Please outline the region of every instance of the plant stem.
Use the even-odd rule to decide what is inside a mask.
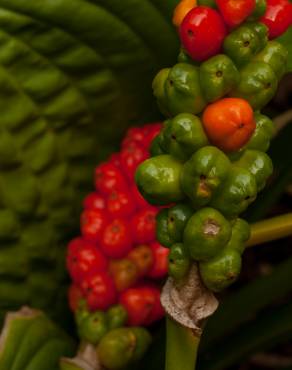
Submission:
[[[284,215],[279,216],[269,219],[257,222],[251,225],[251,236],[246,245],[248,247],[254,246],[260,244],[270,241],[283,238],[292,235],[292,212]]]
[[[167,317],[167,332],[166,355],[166,370],[194,370],[196,366],[197,355],[200,337],[195,334],[192,330],[181,325],[169,317]]]

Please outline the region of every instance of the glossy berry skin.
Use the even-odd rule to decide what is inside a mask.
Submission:
[[[108,218],[105,212],[101,210],[87,209],[81,214],[81,232],[84,238],[89,241],[93,242],[97,242],[100,240],[102,233],[104,229],[108,223]]]
[[[117,295],[116,290],[113,279],[105,272],[98,272],[100,273],[95,273],[82,280],[81,287],[82,292],[85,297],[88,307],[91,311],[98,310],[105,310],[117,302]]]
[[[134,142],[133,142],[121,151],[120,155],[121,165],[124,171],[128,178],[132,183],[134,178],[134,177],[137,166],[149,157],[149,155],[147,151],[140,145]]]
[[[154,286],[148,285],[150,286],[142,286],[134,288],[131,288],[123,292],[120,296],[120,304],[126,308],[128,315],[128,320],[127,324],[131,326],[137,326],[135,325],[144,326],[149,325],[155,321],[160,319],[164,316],[164,312],[160,302],[160,290]]]
[[[134,242],[138,244],[146,244],[151,242],[155,240],[156,226],[156,221],[157,209],[148,207],[145,209],[140,211],[134,215],[131,221],[131,229],[133,237]]]
[[[292,24],[292,4],[287,0],[267,0],[267,8],[265,14],[259,20],[268,27],[269,31],[269,39],[273,39],[283,34]]]
[[[126,218],[132,215],[135,211],[135,205],[129,192],[125,191],[123,191],[113,190],[109,195],[107,199],[107,202],[106,207],[108,212],[111,217],[124,217]]]
[[[96,168],[95,173],[95,184],[96,190],[103,194],[107,194],[111,193],[113,189],[118,190],[126,190],[127,186],[126,180],[122,173],[113,163],[109,162],[110,163],[103,163]]]
[[[125,257],[132,248],[132,239],[130,231],[130,225],[123,219],[115,219],[109,223],[104,230],[102,235],[100,244],[101,248],[105,255],[111,258],[116,259]]]
[[[256,126],[252,107],[250,105],[246,100],[238,98],[224,98],[208,106],[203,114],[203,125],[211,143],[215,145],[222,150],[226,152],[230,152],[237,151],[247,143],[255,130]]]
[[[70,275],[74,282],[79,283],[87,276],[95,272],[106,271],[108,264],[108,262],[104,255],[98,250],[96,246],[90,243],[83,243],[83,247],[77,248],[73,250],[69,248],[67,256],[67,267]]]
[[[216,0],[216,2],[220,12],[222,15],[226,24],[231,28],[235,27],[239,25],[243,22],[252,14],[255,9],[256,5],[256,0]]]
[[[151,244],[151,246],[153,257],[153,264],[148,274],[149,277],[156,279],[165,278],[163,277],[167,276],[168,270],[168,258],[170,251],[169,249],[164,247],[160,244],[157,242],[155,242]]]
[[[226,26],[222,17],[217,11],[211,8],[203,6],[199,6],[192,9],[185,17],[180,27],[180,38],[183,46],[189,55],[196,61],[203,61],[219,53],[221,50],[224,39],[227,34]]]
[[[93,193],[88,194],[84,200],[83,203],[84,208],[87,209],[100,210],[104,210],[106,207],[106,203],[105,198],[96,192],[91,192]]]

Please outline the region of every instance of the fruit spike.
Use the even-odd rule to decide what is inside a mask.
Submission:
[[[168,269],[168,258],[169,250],[156,241],[156,216],[159,209],[148,204],[141,196],[133,180],[136,168],[144,159],[149,157],[149,147],[151,142],[160,133],[162,125],[158,122],[140,127],[131,128],[122,142],[121,151],[112,155],[109,160],[96,167],[94,180],[95,191],[90,193],[83,201],[84,210],[81,215],[81,236],[72,240],[68,245],[67,266],[72,280],[72,284],[69,290],[69,300],[70,306],[75,315],[79,334],[81,338],[90,342],[95,345],[102,340],[108,331],[122,326],[149,325],[158,320],[164,315],[160,302],[160,280],[166,277]]]
[[[161,111],[168,118],[151,146],[151,158],[140,164],[136,173],[137,186],[143,196],[152,204],[171,205],[159,212],[157,219],[157,235],[160,242],[170,249],[169,275],[181,283],[190,269],[191,261],[196,262],[206,287],[215,292],[225,288],[237,279],[241,266],[241,256],[244,250],[245,236],[249,234],[249,225],[238,217],[256,199],[257,195],[264,187],[273,170],[272,162],[266,152],[270,144],[274,129],[272,121],[259,112],[274,96],[278,83],[285,73],[287,65],[287,50],[279,42],[270,40],[284,32],[292,22],[291,12],[292,4],[285,0],[198,0],[194,3],[181,0],[174,12],[174,22],[177,27],[182,46],[176,65],[159,71],[153,82],[153,91]],[[184,220],[173,213],[174,207],[182,207],[186,204],[191,208]]]

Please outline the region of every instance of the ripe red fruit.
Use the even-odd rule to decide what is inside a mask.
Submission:
[[[98,310],[105,310],[117,302],[117,294],[114,283],[111,277],[107,273],[103,272],[99,272],[88,276],[82,281],[81,286],[82,293],[83,293],[87,302],[88,307],[91,311]]]
[[[122,149],[120,156],[121,158],[121,164],[124,171],[132,183],[134,180],[134,176],[138,165],[149,157],[149,155],[146,149],[145,149],[140,145],[134,142],[131,143],[131,144]]]
[[[216,0],[217,5],[219,10],[223,17],[225,22],[228,26],[232,28],[238,26],[248,18],[253,12],[255,8],[256,4],[256,0]]]
[[[128,325],[133,326],[143,326],[151,324],[164,316],[164,312],[161,306],[160,301],[160,293],[159,289],[153,286],[138,286],[140,287],[130,288],[123,292],[120,296],[120,303],[124,306],[127,311],[128,315]]]
[[[143,130],[139,127],[133,127],[128,130],[126,135],[124,139],[121,144],[122,150],[126,148],[134,143],[140,144],[143,142],[144,136]]]
[[[130,190],[130,192],[132,196],[137,208],[142,209],[146,208],[150,206],[149,204],[143,197],[139,191],[136,185],[137,184],[133,184]]]
[[[237,151],[243,147],[248,142],[256,127],[253,110],[248,101],[240,98],[224,98],[208,105],[203,114],[203,126],[210,142],[225,152],[232,152]]]
[[[269,31],[269,39],[273,39],[283,34],[292,24],[292,4],[287,0],[267,0],[267,7],[266,12],[260,20],[263,23],[268,27]]]
[[[105,255],[111,258],[116,259],[122,258],[126,256],[132,248],[132,241],[129,224],[125,220],[121,219],[115,219],[109,223],[104,230],[102,235],[101,242],[101,247]]]
[[[103,194],[108,194],[114,190],[123,190],[127,189],[127,183],[125,178],[122,173],[114,164],[109,162],[110,163],[103,163],[95,169],[95,188]]]
[[[151,247],[147,245],[141,245],[136,247],[128,254],[127,258],[134,262],[137,267],[138,271],[139,277],[144,277],[150,270],[153,264],[153,255]]]
[[[88,209],[83,211],[81,215],[81,232],[85,239],[93,242],[97,242],[100,240],[102,233],[104,229],[108,223],[108,218],[105,212],[101,210],[98,210]]]
[[[68,296],[69,306],[72,312],[74,312],[78,309],[80,300],[84,299],[80,288],[75,284],[71,284],[68,290]]]
[[[96,192],[93,192],[86,196],[86,197],[83,202],[83,205],[85,209],[104,210],[106,207],[106,203],[104,197]]]
[[[112,217],[126,217],[130,216],[134,213],[135,209],[135,205],[129,192],[113,190],[109,195],[107,201],[107,209],[109,213]]]
[[[170,251],[169,249],[164,247],[160,244],[157,242],[151,243],[151,247],[153,256],[153,263],[152,267],[147,275],[152,278],[158,279],[166,277],[168,273],[168,258]]]
[[[117,167],[118,169],[120,166],[120,153],[113,153],[110,157],[108,161],[108,163],[110,163]]]
[[[180,37],[183,47],[191,57],[193,59],[197,61],[203,61],[219,53],[220,53],[224,39],[227,34],[227,30],[222,16],[214,9],[204,6],[197,6],[188,13],[184,19],[180,27]]]
[[[131,223],[131,229],[133,236],[133,240],[138,244],[144,244],[149,243],[155,240],[156,236],[156,217],[158,210],[152,207],[148,207],[145,209],[140,211],[133,216]]]
[[[95,272],[106,271],[108,264],[107,260],[103,254],[93,245],[89,243],[84,243],[84,245],[77,248],[71,249],[69,247],[66,261],[68,270],[70,275],[74,282],[79,283],[87,276]]]

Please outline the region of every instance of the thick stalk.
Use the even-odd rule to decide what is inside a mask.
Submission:
[[[180,325],[180,324],[173,320],[169,317],[167,317],[167,332],[166,355],[166,370],[194,370],[196,366],[198,348],[200,340],[200,336],[197,336],[192,330]]]
[[[251,225],[251,236],[247,243],[247,247],[253,246],[274,240],[280,239],[292,235],[292,212],[284,215],[279,216],[269,219],[257,222]]]

